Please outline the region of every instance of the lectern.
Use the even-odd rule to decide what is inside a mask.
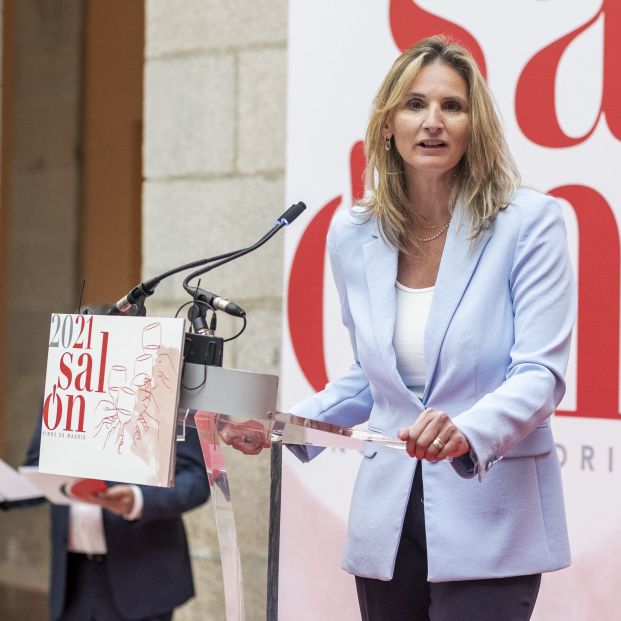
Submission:
[[[234,514],[235,500],[232,496],[222,445],[232,446],[245,453],[254,454],[269,448],[271,474],[269,504],[264,510],[269,513],[269,527],[265,615],[267,621],[278,621],[278,583],[282,454],[282,444],[288,444],[351,449],[361,449],[363,442],[374,442],[390,449],[403,450],[406,444],[396,439],[353,428],[347,428],[291,415],[276,411],[278,378],[274,376],[186,362],[185,366],[179,403],[178,419],[182,430],[189,425],[197,428],[208,474],[221,558],[227,621],[244,621],[246,613],[244,603],[242,567]]]

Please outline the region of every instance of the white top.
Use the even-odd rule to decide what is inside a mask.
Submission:
[[[424,355],[425,330],[433,298],[434,287],[415,289],[407,287],[396,281],[396,319],[393,344],[395,350],[398,370],[405,384],[414,390],[417,394],[422,395],[426,381],[426,373]]]

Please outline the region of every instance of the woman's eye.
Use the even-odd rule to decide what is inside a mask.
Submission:
[[[453,112],[461,111],[462,109],[460,102],[456,101],[449,101],[444,104],[444,108],[448,111]]]
[[[424,105],[422,101],[418,99],[413,99],[415,100],[410,100],[408,103],[408,108],[412,110],[417,111],[423,109]]]

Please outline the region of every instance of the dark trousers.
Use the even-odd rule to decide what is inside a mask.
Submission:
[[[89,560],[85,555],[69,553],[68,557],[67,578],[67,588],[65,609],[58,621],[129,621],[116,607],[104,559],[100,558]],[[172,611],[166,614],[140,620],[141,621],[172,621]],[[136,593],[136,597],[140,597],[140,593]]]
[[[528,621],[532,614],[540,586],[541,574],[492,579],[429,583],[427,579],[427,556],[423,499],[422,466],[418,463],[416,470],[397,555],[393,580],[387,581],[356,577],[356,583],[362,621]]]

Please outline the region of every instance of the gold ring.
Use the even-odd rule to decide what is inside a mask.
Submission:
[[[433,441],[432,443],[434,447],[435,447],[440,451],[444,448],[445,444],[441,439],[440,437],[436,437]]]

